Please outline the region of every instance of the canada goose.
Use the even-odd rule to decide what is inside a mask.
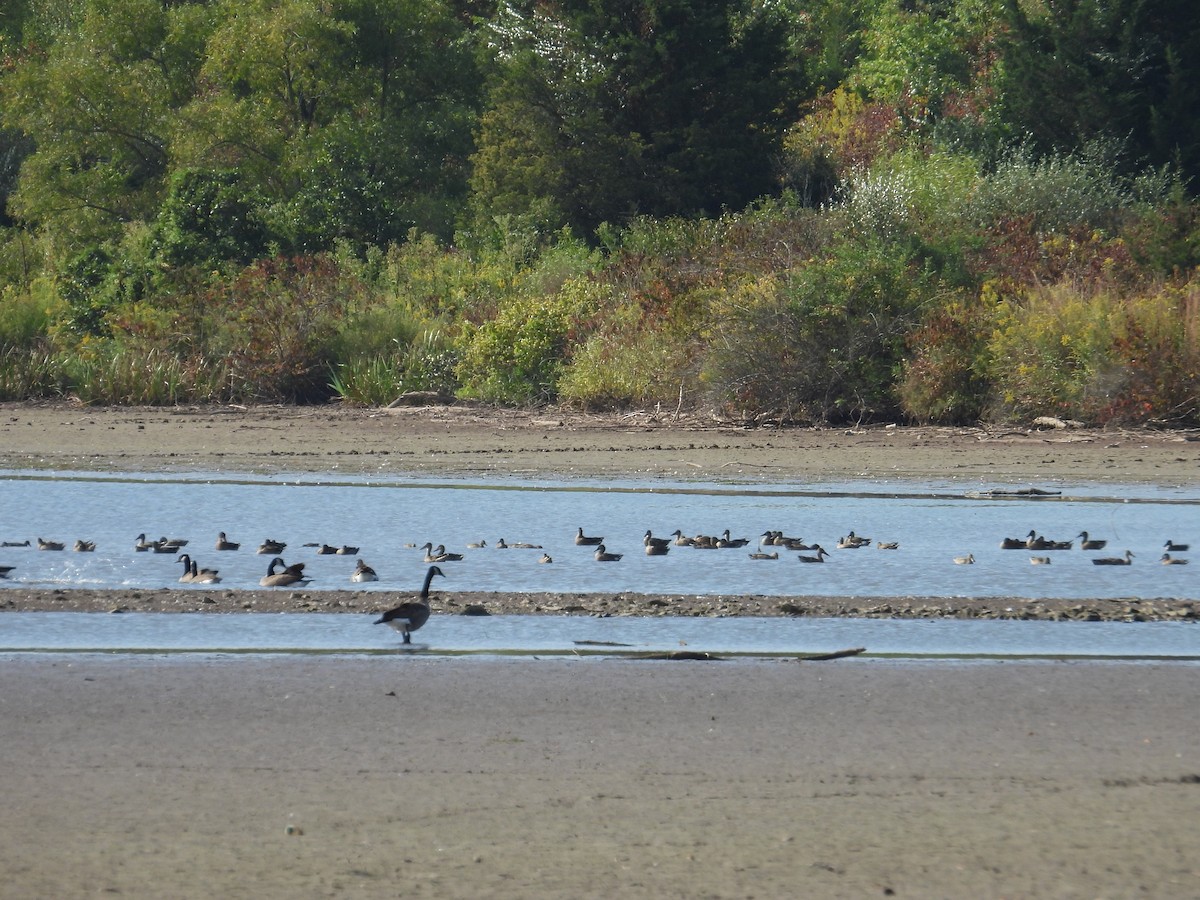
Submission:
[[[717,546],[721,548],[738,548],[743,547],[750,543],[749,539],[745,538],[732,538],[730,534],[730,529],[725,529],[722,534],[717,540]]]
[[[435,575],[445,577],[440,568],[434,565],[427,571],[419,597],[416,601],[407,602],[385,612],[373,624],[387,624],[402,634],[404,644],[411,644],[411,633],[422,627],[430,617],[430,608],[428,603],[430,583]]]
[[[1164,553],[1160,559],[1160,562],[1164,565],[1187,565],[1189,560],[1181,558],[1171,557],[1169,553]]]
[[[1131,551],[1126,550],[1124,556],[1116,557],[1098,557],[1091,560],[1093,564],[1100,565],[1130,565],[1134,555]]]
[[[805,563],[823,563],[825,558],[828,554],[826,550],[819,545],[815,545],[814,549],[817,556],[808,556],[801,554],[797,556],[798,561]]]
[[[553,559],[547,553],[543,553],[539,560],[539,563],[546,564],[552,563]]]
[[[462,553],[451,552],[447,551],[443,544],[439,544],[433,551],[434,555],[438,556],[441,560],[450,561],[460,561],[464,558]]]
[[[48,551],[62,551],[65,545],[62,542],[50,541],[37,537],[37,545],[39,550]]]
[[[596,561],[604,562],[611,561],[619,561],[624,554],[608,552],[604,544],[601,544],[596,547],[594,554]]]
[[[574,539],[574,544],[582,546],[593,546],[600,545],[604,540],[602,536],[585,536],[582,527],[579,527],[576,535]]]
[[[1030,563],[1034,565],[1047,565],[1051,563],[1051,558],[1047,556],[1035,556],[1030,558]]]
[[[226,532],[220,532],[215,544],[216,551],[237,551],[240,547],[240,543],[227,540]]]
[[[971,565],[975,563],[975,560],[972,553],[964,556],[958,556],[953,559],[954,563],[960,565]]]
[[[378,580],[377,574],[374,569],[367,565],[362,559],[358,559],[356,563],[356,568],[352,575],[350,580],[355,583],[374,582]]]
[[[1187,552],[1189,549],[1189,544],[1176,543],[1169,539],[1168,539],[1164,546],[1165,552]]]
[[[1107,540],[1089,539],[1088,532],[1084,531],[1077,536],[1080,541],[1080,550],[1098,550],[1103,548],[1107,545]]]
[[[897,541],[884,542],[880,541],[876,541],[876,547],[881,550],[897,550],[899,547],[899,542]]]
[[[652,536],[651,530],[647,530],[644,535],[643,542],[646,547],[654,546],[659,547],[665,547],[669,546],[671,542],[671,538],[657,538]]]
[[[76,552],[94,552],[96,548],[96,543],[93,541],[78,539],[74,542],[73,549]]]
[[[195,560],[193,560],[190,565],[191,583],[204,584],[213,584],[220,583],[221,579],[217,572],[212,570],[200,570]]]
[[[749,558],[756,560],[776,560],[780,557],[778,551],[774,551],[770,553],[763,552],[755,552],[749,553]]]
[[[264,554],[277,555],[281,554],[287,545],[285,542],[278,541],[268,538],[259,546],[256,552],[259,554]]]
[[[288,566],[282,558],[276,557],[270,563],[267,573],[260,581],[260,585],[264,587],[281,587],[296,584],[306,584],[312,580],[303,574],[304,563],[299,563]],[[283,567],[283,571],[276,572],[276,566]]]
[[[644,553],[648,556],[663,556],[667,555],[670,549],[670,542],[663,544],[653,543],[645,544]]]

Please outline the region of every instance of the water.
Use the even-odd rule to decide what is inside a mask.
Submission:
[[[270,559],[253,552],[266,537],[286,541],[285,561],[305,561],[313,590],[348,588],[357,557],[377,569],[381,581],[363,589],[390,592],[414,590],[425,569],[422,552],[404,545],[443,544],[467,558],[444,566],[446,591],[593,592],[864,596],[1124,598],[1200,598],[1199,566],[1159,566],[1165,539],[1196,542],[1200,494],[1193,489],[1073,488],[1058,498],[985,499],[966,495],[961,488],[922,484],[760,487],[573,483],[546,485],[293,480],[177,477],[32,476],[0,473],[0,540],[96,540],[96,553],[51,553],[0,547],[0,565],[16,566],[6,584],[41,587],[142,588],[177,586],[181,568],[173,556],[133,551],[136,534],[188,538],[187,550],[201,565],[220,569],[223,589],[256,587]],[[1072,539],[1083,529],[1110,542],[1101,555],[1135,552],[1133,566],[1095,566],[1084,551],[1051,552],[1051,566],[1031,566],[1029,551],[1001,551],[1001,537],[1025,535],[1031,528],[1054,539]],[[743,550],[672,549],[667,557],[645,557],[640,540],[645,531],[719,534],[726,529],[753,542]],[[776,561],[752,561],[747,555],[768,528],[822,544],[832,555],[824,566],[799,565],[788,550]],[[601,564],[571,540],[580,526],[626,557],[616,564]],[[880,540],[900,541],[899,551],[834,550],[837,539],[850,531]],[[493,550],[499,538],[541,545],[554,562],[540,565],[541,550]],[[318,556],[310,542],[358,546],[354,556]],[[244,545],[238,552],[216,552],[212,545],[221,530]],[[974,566],[954,566],[953,557],[971,553]],[[466,543],[483,539],[489,548],[468,551]]]
[[[1194,625],[1175,622],[1137,623],[1008,621],[805,619],[736,617],[726,619],[547,616],[508,616],[486,617],[436,616],[414,637],[435,654],[630,654],[684,650],[734,655],[804,655],[865,646],[872,656],[933,656],[1137,658],[1200,659],[1200,634]],[[296,653],[397,654],[399,637],[390,628],[372,625],[373,615],[303,613],[299,614],[7,613],[0,616],[0,652],[247,653]]]

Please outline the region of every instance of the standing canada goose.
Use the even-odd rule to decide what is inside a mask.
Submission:
[[[599,544],[594,553],[594,558],[598,561],[602,562],[615,561],[622,559],[623,554],[608,552],[604,544]]]
[[[426,574],[418,600],[404,603],[383,613],[373,624],[387,624],[403,634],[403,644],[411,644],[411,633],[422,627],[430,617],[430,608],[428,603],[430,583],[435,575],[445,577],[440,568],[435,565],[430,567]]]
[[[749,553],[749,558],[756,560],[776,560],[780,557],[778,551],[774,551],[770,553],[758,551],[760,552],[755,552]]]
[[[268,538],[259,546],[256,552],[265,555],[276,555],[281,554],[288,544]]]
[[[602,544],[604,539],[602,536],[585,536],[582,527],[579,527],[576,535],[574,539],[574,544],[582,546],[594,546]]]
[[[226,532],[220,532],[215,544],[216,551],[237,551],[240,547],[240,543],[227,540]]]
[[[973,554],[968,554],[964,556],[958,556],[953,559],[954,563],[960,565],[971,565],[975,563],[975,560]]]
[[[48,551],[62,551],[65,545],[62,542],[50,541],[37,537],[37,546],[39,550]]]
[[[305,563],[299,563],[288,566],[282,558],[276,557],[270,562],[266,576],[259,580],[262,587],[280,587],[298,584],[306,584],[312,580],[303,574]],[[282,571],[277,572],[276,567],[283,567]]]
[[[94,552],[96,548],[96,543],[93,541],[78,539],[74,542],[73,549],[76,552]]]
[[[374,569],[367,565],[362,559],[358,559],[356,563],[356,568],[350,580],[355,583],[374,582],[378,580],[377,574]]]
[[[797,556],[798,561],[804,563],[823,563],[825,558],[828,554],[823,547],[819,545],[815,545],[816,556],[808,556],[801,554]]]
[[[1160,562],[1164,565],[1187,565],[1189,560],[1181,558],[1171,557],[1169,553],[1164,553],[1160,559]]]
[[[1051,558],[1047,556],[1035,556],[1030,558],[1030,563],[1034,565],[1049,565],[1051,562]]]
[[[1080,550],[1100,550],[1106,546],[1107,540],[1090,539],[1087,531],[1083,531],[1077,536],[1080,541]]]
[[[1189,544],[1176,543],[1169,539],[1168,539],[1164,546],[1164,550],[1169,553],[1172,552],[1187,552],[1189,549]]]
[[[1130,565],[1134,555],[1131,551],[1126,550],[1124,555],[1119,557],[1101,557],[1091,559],[1092,563],[1098,565]]]

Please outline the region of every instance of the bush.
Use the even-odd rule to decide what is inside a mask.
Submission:
[[[932,304],[921,326],[908,337],[909,356],[903,362],[897,393],[901,407],[906,416],[921,423],[957,424],[977,421],[988,406],[991,387],[986,368],[988,338],[995,324],[995,305],[984,300],[953,297]]]

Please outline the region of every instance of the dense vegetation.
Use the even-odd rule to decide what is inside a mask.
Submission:
[[[408,390],[507,404],[710,407],[732,416],[804,422],[1004,420],[1051,414],[1096,423],[1200,423],[1200,4],[1185,0],[511,0],[12,0],[0,14],[0,399],[72,396],[95,403],[277,401],[386,403]]]

